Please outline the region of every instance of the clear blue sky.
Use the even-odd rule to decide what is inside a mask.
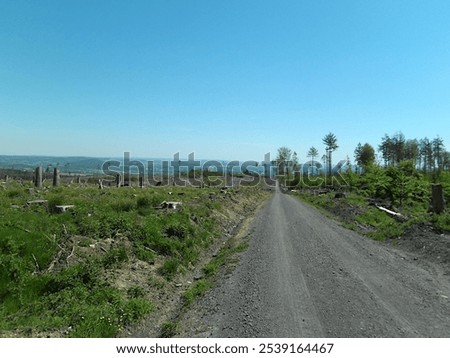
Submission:
[[[215,1],[211,0],[79,1],[46,1],[0,0],[0,154],[21,154],[119,156],[129,150],[133,156],[170,157],[178,151],[183,158],[194,151],[196,158],[242,160],[262,160],[265,153],[275,154],[278,147],[287,146],[297,151],[302,162],[309,148],[315,145],[323,155],[322,137],[330,131],[337,135],[339,147],[333,159],[353,158],[353,151],[358,142],[368,142],[376,147],[385,133],[392,135],[401,130],[407,138],[435,137],[440,134],[450,150],[450,0],[380,0],[374,1],[326,0],[239,0]]]

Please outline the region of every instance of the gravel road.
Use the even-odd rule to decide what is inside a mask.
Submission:
[[[308,205],[291,196],[283,194],[277,189],[273,196],[255,218],[249,233],[249,249],[242,254],[234,270],[224,270],[216,286],[198,301],[180,320],[180,335],[186,337],[450,337],[450,277],[445,275],[438,269],[419,267],[412,257],[407,254],[349,231]]]

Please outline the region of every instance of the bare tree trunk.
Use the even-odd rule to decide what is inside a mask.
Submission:
[[[60,183],[60,173],[58,168],[54,168],[53,179],[53,187],[58,187]]]
[[[35,181],[34,183],[36,188],[42,188],[42,167],[40,166],[35,169]]]
[[[431,204],[433,212],[438,214],[442,213],[445,209],[445,202],[443,193],[443,189],[441,184],[432,184],[432,195]]]
[[[125,173],[124,175],[123,186],[127,186],[127,187],[131,186],[131,180],[130,175],[129,173]]]

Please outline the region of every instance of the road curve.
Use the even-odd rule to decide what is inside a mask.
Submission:
[[[450,286],[449,277],[440,275],[420,267],[406,255],[384,245],[349,231],[308,205],[291,196],[283,194],[277,189],[273,196],[254,220],[250,235],[249,248],[241,257],[235,269],[223,277],[217,286],[200,299],[181,322],[182,336],[213,337],[450,337]]]

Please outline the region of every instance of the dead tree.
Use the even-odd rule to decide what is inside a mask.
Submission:
[[[60,173],[58,168],[54,168],[53,177],[53,187],[58,187],[60,183]]]
[[[126,174],[124,174],[123,186],[129,187],[130,185],[131,187],[131,181],[130,174],[128,173]]]
[[[42,167],[40,166],[36,168],[35,171],[34,183],[36,188],[42,188],[42,178],[43,176]]]

